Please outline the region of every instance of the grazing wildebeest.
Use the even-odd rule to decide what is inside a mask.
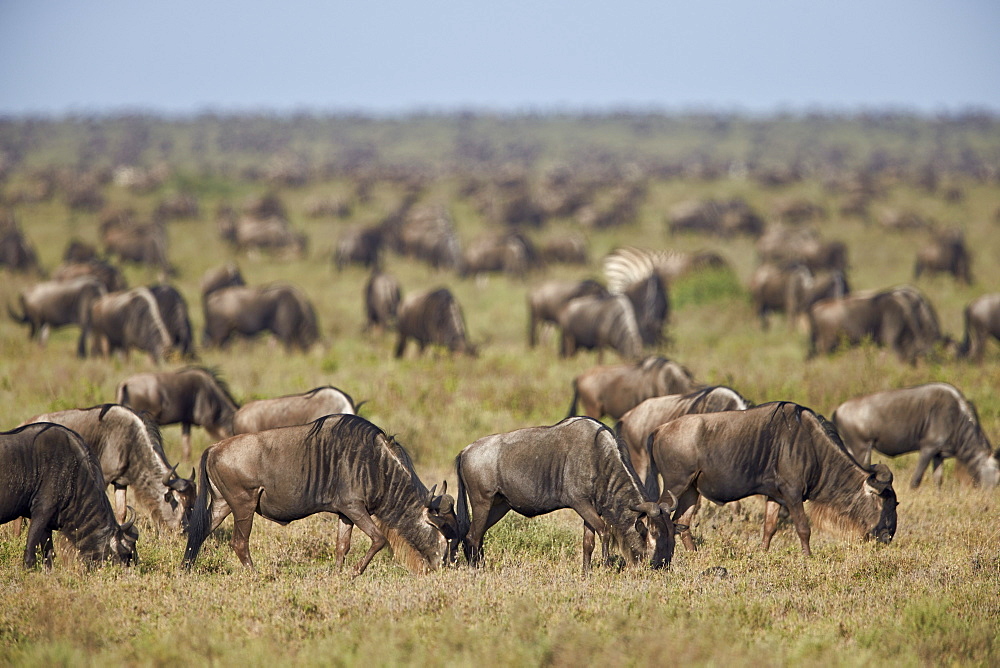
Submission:
[[[161,436],[156,424],[128,407],[115,404],[104,404],[86,409],[72,409],[43,414],[33,417],[29,422],[52,422],[71,429],[81,436],[98,461],[106,485],[113,485],[115,492],[115,506],[119,521],[124,521],[126,513],[126,494],[129,487],[158,524],[174,530],[186,529],[189,512],[195,498],[195,486],[192,480],[177,477],[174,467],[170,466],[163,451]]]
[[[249,401],[237,410],[233,417],[233,433],[237,434],[257,432],[280,427],[304,424],[329,414],[356,414],[358,407],[350,396],[338,388],[330,386],[316,387],[308,392],[274,398]]]
[[[6,230],[0,230],[0,267],[4,266],[18,272],[39,272],[39,266],[36,252],[33,246],[25,237],[16,224],[12,226],[8,226]]]
[[[180,423],[182,428],[182,443],[183,459],[189,462],[191,455],[190,432],[192,424],[204,427],[213,439],[219,440],[233,435],[232,418],[239,406],[230,394],[227,386],[215,372],[203,367],[186,367],[173,372],[142,373],[131,376],[119,384],[116,393],[116,402],[140,411],[148,412],[153,421],[162,426]]]
[[[383,242],[383,232],[380,226],[357,228],[345,232],[338,241],[334,254],[334,262],[338,270],[342,270],[347,264],[357,264],[365,267],[376,268],[380,263],[380,255]]]
[[[573,381],[573,395],[568,416],[577,415],[577,404],[582,402],[583,414],[596,419],[608,415],[617,420],[629,410],[648,398],[673,394],[682,394],[694,390],[697,386],[690,372],[680,364],[660,356],[649,356],[636,363],[593,367],[575,377]]]
[[[105,484],[96,458],[76,433],[64,427],[50,423],[35,423],[0,434],[0,524],[22,518],[30,520],[24,559],[25,568],[33,568],[37,562],[36,551],[40,546],[45,566],[50,569],[54,555],[52,531],[62,531],[85,560],[94,563],[109,561],[116,564],[131,564],[134,560],[138,533],[131,518],[119,526],[105,491]]]
[[[529,323],[528,339],[530,347],[535,347],[537,340],[537,330],[539,325],[548,322],[558,326],[558,317],[561,310],[570,300],[587,295],[598,296],[608,296],[608,290],[596,280],[590,279],[580,281],[550,280],[532,289],[528,295]]]
[[[483,538],[487,530],[511,510],[531,518],[568,507],[576,511],[584,521],[583,552],[583,571],[589,572],[596,534],[601,538],[603,560],[607,563],[611,556],[611,545],[616,544],[629,566],[645,564],[655,568],[669,566],[673,553],[675,528],[668,518],[675,504],[655,503],[644,496],[621,444],[608,427],[591,418],[566,418],[554,426],[528,428],[481,438],[464,448],[455,460],[458,479],[458,519],[467,561],[474,566],[481,566]]]
[[[624,359],[634,359],[640,356],[643,343],[634,308],[626,295],[608,295],[604,296],[584,296],[569,300],[558,314],[558,323],[561,329],[560,354],[563,358],[573,356],[580,348],[598,351],[598,360],[603,359],[603,350],[608,347],[614,350]]]
[[[524,235],[517,233],[509,233],[499,237],[487,237],[474,240],[463,252],[458,274],[463,277],[476,276],[482,273],[500,272],[515,276],[522,277],[537,264],[537,252],[531,242]]]
[[[205,320],[203,342],[205,346],[225,346],[234,334],[250,337],[265,331],[271,331],[288,351],[296,347],[306,352],[319,338],[319,330],[314,307],[302,291],[292,285],[276,284],[267,286],[233,286],[213,291],[204,297],[203,304]]]
[[[350,528],[356,525],[372,540],[371,547],[353,571],[360,576],[376,553],[389,544],[396,558],[414,573],[440,568],[449,556],[449,541],[458,539],[453,498],[427,490],[414,471],[409,455],[377,426],[354,415],[330,415],[306,424],[235,436],[209,447],[202,456],[200,466],[201,485],[192,518],[183,564],[192,566],[206,537],[231,513],[235,516],[231,546],[245,567],[254,568],[248,548],[254,513],[283,525],[319,512],[337,513],[342,524],[337,543],[337,564],[342,566],[350,545]]]
[[[809,309],[813,304],[824,299],[840,299],[850,292],[842,270],[825,271],[818,274],[813,272],[805,264],[781,265],[765,263],[758,266],[750,280],[750,290],[755,311],[760,319],[763,329],[768,330],[768,315],[772,312],[783,312],[787,315],[789,327],[793,327],[798,317]]]
[[[164,322],[156,299],[148,288],[142,287],[123,292],[104,295],[92,302],[90,317],[93,340],[90,352],[107,356],[120,349],[127,357],[132,347],[147,352],[155,363],[159,364],[173,345],[171,335]]]
[[[165,228],[161,223],[137,224],[137,223],[114,220],[103,223],[101,227],[101,236],[106,254],[117,256],[122,260],[151,266],[159,269],[166,274],[176,273],[175,269],[169,262],[167,256],[167,236]]]
[[[119,269],[104,261],[96,258],[85,261],[67,262],[57,268],[53,275],[53,280],[60,281],[66,281],[83,277],[91,277],[101,282],[107,293],[127,290],[127,282]]]
[[[992,337],[1000,341],[1000,293],[991,293],[979,297],[971,301],[964,310],[965,333],[963,342],[958,347],[958,357],[968,357],[977,361],[981,361],[987,340]]]
[[[941,486],[944,458],[955,457],[983,488],[995,488],[1000,480],[1000,453],[995,453],[980,424],[975,407],[958,389],[948,383],[936,382],[912,387],[885,391],[851,399],[836,408],[831,418],[847,447],[861,464],[869,465],[872,449],[889,457],[917,451],[919,456],[910,486],[919,486],[928,464],[932,464],[935,483]]]
[[[752,406],[751,402],[731,388],[724,386],[710,386],[690,392],[657,396],[646,399],[622,415],[615,428],[616,432],[627,446],[632,464],[647,495],[653,498],[659,495],[657,472],[651,464],[648,448],[648,438],[658,426],[683,415],[719,412],[733,410],[744,410]]]
[[[172,346],[187,358],[194,357],[193,337],[187,302],[179,291],[172,286],[165,284],[149,285],[149,289],[157,303],[162,320],[170,337]]]
[[[802,503],[810,500],[813,517],[844,531],[890,543],[896,530],[896,499],[890,470],[880,463],[872,471],[855,462],[831,424],[813,411],[793,402],[773,402],[745,410],[682,416],[655,429],[649,443],[652,459],[664,483],[661,498],[678,498],[673,520],[690,526],[701,496],[720,504],[759,494],[767,496],[762,545],[766,551],[777,528],[779,506],[786,507],[797,531],[804,555],[810,555],[810,524]],[[689,530],[679,531],[686,549],[695,549]]]
[[[468,342],[462,309],[448,288],[439,288],[427,292],[423,292],[407,296],[398,308],[397,327],[398,337],[395,349],[395,357],[402,357],[409,337],[417,342],[421,354],[429,343],[445,347],[452,352],[458,352],[475,356],[476,352],[475,347]]]
[[[22,314],[17,314],[8,306],[9,315],[15,322],[29,325],[29,339],[37,336],[42,346],[46,343],[51,328],[73,325],[79,326],[81,330],[77,346],[77,353],[81,358],[86,356],[87,339],[91,324],[91,307],[93,303],[106,294],[103,284],[92,278],[84,277],[66,281],[50,281],[39,283],[23,291],[19,296]]]
[[[366,322],[364,330],[368,331],[375,327],[383,330],[395,325],[401,298],[401,289],[396,277],[378,270],[374,270],[367,280],[364,290]]]
[[[930,243],[918,250],[914,268],[914,277],[919,278],[924,272],[933,273],[949,273],[956,279],[968,285],[972,283],[971,267],[971,257],[964,240],[964,234],[960,229],[939,232]]]
[[[238,266],[232,263],[230,263],[208,270],[203,276],[201,283],[201,291],[203,299],[212,293],[223,288],[234,286],[242,286],[246,285],[245,281]]]

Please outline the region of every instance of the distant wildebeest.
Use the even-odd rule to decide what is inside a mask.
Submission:
[[[769,226],[767,232],[758,240],[756,247],[760,261],[775,264],[803,264],[815,273],[824,270],[838,270],[843,272],[847,271],[847,250],[844,242],[823,240],[817,231],[811,228],[796,227],[779,224]]]
[[[646,399],[622,415],[615,427],[616,432],[627,446],[632,464],[647,495],[653,498],[659,496],[659,489],[656,470],[651,464],[648,448],[648,438],[657,427],[683,415],[719,412],[733,410],[745,410],[753,404],[733,389],[725,386],[710,386],[686,393],[670,394]]]
[[[37,550],[40,546],[45,567],[50,568],[54,557],[52,531],[62,531],[84,559],[92,563],[131,564],[135,559],[135,549],[138,533],[131,517],[119,526],[105,490],[105,484],[97,459],[76,433],[64,427],[50,423],[36,423],[0,434],[0,524],[24,517],[30,521],[23,562],[26,568],[33,568],[37,562]]]
[[[579,281],[550,280],[530,290],[528,297],[529,323],[528,339],[530,347],[536,347],[538,326],[547,322],[558,326],[558,317],[561,310],[570,300],[584,296],[608,296],[608,290],[597,281],[590,279]]]
[[[94,278],[84,277],[66,281],[46,281],[27,288],[19,296],[21,314],[17,314],[8,306],[10,317],[16,322],[29,325],[29,338],[37,337],[41,344],[45,346],[51,328],[75,325],[81,327],[77,345],[77,356],[86,357],[87,340],[91,325],[91,306],[106,293],[104,286]]]
[[[618,547],[628,566],[668,567],[673,556],[675,527],[668,517],[676,504],[653,502],[644,496],[621,443],[607,426],[590,418],[566,418],[554,426],[528,428],[481,438],[464,448],[455,460],[458,479],[458,519],[467,561],[477,567],[483,560],[482,544],[485,533],[512,509],[528,518],[571,507],[583,520],[583,571],[590,570],[596,535],[601,538],[603,562],[609,563],[612,545]]]
[[[329,415],[308,424],[234,436],[209,447],[202,456],[200,466],[201,485],[192,518],[183,564],[192,566],[206,537],[230,514],[235,515],[231,546],[244,566],[254,568],[248,548],[254,513],[283,525],[319,512],[337,513],[341,523],[337,544],[337,563],[340,568],[350,547],[351,528],[356,524],[373,542],[353,573],[362,574],[375,554],[388,544],[397,559],[413,572],[426,572],[444,566],[449,555],[449,542],[458,539],[453,497],[428,491],[418,477],[405,450],[371,422],[354,415]]]
[[[979,297],[971,301],[964,310],[964,322],[965,330],[964,339],[958,348],[959,357],[967,357],[977,361],[982,359],[985,345],[990,337],[1000,340],[1000,293],[991,293]]]
[[[934,481],[940,487],[943,472],[942,463],[945,458],[954,457],[970,472],[980,486],[993,489],[1000,481],[1000,452],[995,453],[980,424],[975,407],[958,389],[948,383],[936,382],[907,388],[884,391],[848,400],[836,408],[831,418],[847,447],[862,465],[869,465],[872,449],[890,457],[912,452],[920,452],[910,486],[919,486],[928,464],[932,465]]]
[[[878,292],[850,295],[842,299],[823,300],[813,305],[808,312],[810,333],[808,357],[812,357],[818,353],[830,354],[840,345],[856,346],[869,339],[877,345],[893,349],[902,360],[914,363],[917,357],[928,354],[937,342],[943,341],[936,313],[929,301],[917,290],[907,285]]]
[[[509,233],[503,236],[480,238],[469,244],[463,253],[459,273],[461,277],[476,276],[483,273],[500,272],[523,278],[525,274],[537,264],[537,252],[531,242],[524,235],[517,233]]]
[[[559,263],[563,264],[586,265],[589,261],[589,253],[588,244],[585,238],[579,235],[562,234],[539,244],[537,249],[539,260],[544,264],[554,264]]]
[[[34,417],[29,422],[52,422],[71,429],[81,436],[98,461],[106,485],[113,485],[115,492],[115,506],[119,521],[124,521],[126,513],[126,493],[130,487],[157,524],[175,530],[186,529],[189,513],[195,497],[195,486],[192,480],[179,477],[168,463],[163,450],[160,432],[155,423],[125,406],[114,404],[105,404],[85,409],[72,409],[43,414]]]
[[[212,293],[223,288],[234,286],[246,286],[245,281],[238,266],[232,263],[230,263],[208,270],[203,276],[201,283],[201,291],[203,299]]]
[[[569,300],[558,314],[558,323],[561,331],[560,354],[563,358],[573,356],[579,349],[598,350],[598,360],[603,360],[604,349],[609,347],[625,359],[637,359],[641,354],[643,343],[634,307],[626,295],[584,296]]]
[[[972,283],[971,266],[971,256],[965,243],[963,231],[956,229],[938,233],[930,243],[918,250],[914,268],[914,277],[918,278],[924,273],[949,273],[956,279],[968,285]]]
[[[173,346],[172,337],[162,318],[156,298],[148,288],[142,287],[118,293],[111,293],[100,297],[92,303],[90,317],[92,336],[91,353],[107,356],[120,349],[127,356],[132,348],[145,351],[158,365]]]
[[[247,402],[236,411],[233,417],[233,428],[234,434],[257,432],[280,427],[305,424],[326,415],[335,414],[356,414],[358,406],[354,402],[351,396],[336,387],[322,386],[303,393],[288,395],[275,398],[255,400]]]
[[[234,334],[250,337],[266,331],[271,331],[287,350],[297,348],[303,351],[309,350],[319,339],[319,329],[314,307],[302,291],[294,286],[282,284],[264,286],[233,286],[217,290],[204,297],[203,303],[205,323],[203,341],[204,346],[224,347]]]
[[[660,356],[649,356],[636,363],[593,367],[575,377],[573,381],[573,394],[568,416],[577,415],[578,402],[582,403],[583,415],[598,419],[606,415],[618,420],[627,412],[645,400],[654,397],[691,392],[698,387],[689,371],[678,363]]]
[[[760,215],[749,206],[746,201],[740,198],[735,198],[725,201],[721,200],[687,201],[676,205],[670,210],[668,227],[671,234],[688,233],[696,233],[727,237],[739,234],[757,237],[763,232],[764,222]]]
[[[421,354],[428,344],[443,346],[452,352],[464,353],[475,356],[476,352],[475,347],[468,342],[462,310],[456,299],[446,287],[410,295],[403,300],[398,309],[397,326],[398,338],[394,353],[397,358],[402,357],[409,337],[417,342]]]
[[[380,226],[354,228],[345,232],[338,241],[334,253],[333,260],[338,270],[342,270],[347,265],[354,264],[372,268],[377,267],[380,263],[380,256],[383,243],[383,233]]]
[[[750,288],[754,309],[761,321],[763,329],[768,329],[768,315],[772,312],[784,312],[788,318],[789,328],[794,327],[796,320],[814,304],[824,299],[838,299],[848,295],[849,289],[844,274],[839,270],[826,271],[816,274],[803,264],[783,265],[765,263],[758,266],[751,277]]]
[[[23,234],[16,224],[0,230],[0,267],[7,267],[17,272],[41,272],[35,249]]]
[[[139,412],[146,411],[154,422],[161,426],[181,423],[182,430],[182,444],[183,460],[190,461],[191,456],[190,430],[192,425],[204,427],[213,439],[219,440],[233,435],[232,419],[239,406],[218,374],[203,367],[186,367],[173,372],[142,373],[131,376],[119,384],[116,393],[116,402],[130,407]]]
[[[224,240],[230,242],[238,251],[264,251],[288,258],[303,258],[308,250],[308,239],[305,234],[295,231],[285,217],[278,215],[269,215],[263,216],[251,215],[233,216],[220,217],[219,223],[220,235]]]
[[[115,292],[127,289],[127,282],[120,270],[107,262],[99,259],[91,259],[86,261],[66,262],[56,269],[53,275],[53,280],[60,281],[67,281],[82,277],[91,277],[101,282],[107,292]]]
[[[179,351],[182,356],[189,358],[194,357],[194,346],[192,328],[187,303],[182,294],[175,287],[165,284],[149,285],[149,289],[157,303],[161,317],[171,340],[172,347]]]
[[[401,299],[401,290],[398,280],[393,276],[376,269],[371,274],[366,282],[364,289],[365,312],[366,318],[365,331],[377,328],[384,330],[395,326]]]
[[[150,266],[160,269],[166,275],[177,273],[169,262],[167,255],[167,236],[165,228],[161,223],[140,224],[128,221],[114,220],[105,222],[101,227],[101,235],[105,253],[116,256],[122,260]]]
[[[802,503],[808,499],[814,520],[885,543],[891,542],[896,530],[896,499],[890,470],[880,463],[872,471],[858,464],[845,447],[833,426],[812,410],[790,402],[773,402],[745,410],[682,416],[653,430],[649,446],[653,461],[664,483],[661,498],[678,498],[673,520],[691,526],[700,496],[721,504],[760,494],[767,496],[762,545],[766,551],[777,528],[779,506],[786,508],[798,534],[804,555],[810,555],[810,524]],[[679,531],[686,549],[695,549],[689,530]]]

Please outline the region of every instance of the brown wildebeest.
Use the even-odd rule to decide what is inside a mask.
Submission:
[[[79,261],[67,262],[60,266],[53,274],[53,280],[60,281],[67,281],[82,277],[91,277],[101,282],[107,292],[116,292],[126,290],[128,286],[126,280],[119,269],[105,261],[96,258],[85,261]]]
[[[977,361],[982,359],[985,346],[990,337],[1000,340],[1000,293],[991,293],[979,297],[971,301],[964,310],[965,333],[963,342],[959,345],[958,352],[960,357],[967,357]]]
[[[758,240],[756,247],[760,261],[778,264],[802,264],[815,272],[823,270],[838,270],[842,272],[847,271],[847,250],[844,242],[823,240],[818,232],[812,228],[796,227],[780,224],[769,226],[766,233]]]
[[[203,304],[205,321],[203,343],[206,347],[224,347],[235,334],[245,337],[251,337],[265,331],[271,331],[289,352],[294,348],[307,352],[319,339],[319,328],[314,307],[300,289],[290,285],[277,284],[265,286],[231,286],[213,291],[204,297]]]
[[[101,236],[106,254],[116,256],[123,260],[158,268],[163,274],[170,275],[176,273],[176,269],[170,264],[167,255],[167,236],[165,228],[161,223],[140,224],[126,220],[113,219],[104,222],[101,227]]]
[[[650,455],[663,480],[663,495],[678,498],[673,521],[691,525],[701,496],[720,504],[759,494],[767,496],[762,545],[766,551],[777,528],[779,506],[786,507],[798,533],[803,553],[810,556],[810,524],[802,503],[809,500],[814,518],[828,522],[841,529],[886,543],[891,542],[896,530],[896,499],[890,470],[880,463],[872,471],[858,464],[845,447],[835,429],[826,420],[809,409],[790,402],[773,402],[745,410],[682,416],[657,428],[650,437]],[[689,530],[679,532],[686,549],[695,550]]]
[[[577,415],[577,404],[582,402],[583,414],[596,419],[608,415],[618,420],[629,410],[648,398],[672,394],[682,394],[694,390],[697,386],[690,372],[680,364],[660,356],[649,356],[636,363],[593,367],[573,379],[573,395],[568,416]]]
[[[560,311],[570,300],[587,295],[598,296],[604,296],[609,295],[607,289],[597,281],[590,279],[579,281],[550,280],[532,289],[528,295],[529,323],[528,339],[530,347],[535,347],[537,340],[537,331],[539,325],[547,322],[557,326]]]
[[[93,278],[83,277],[66,281],[46,281],[27,288],[19,296],[22,314],[17,314],[8,306],[9,315],[16,322],[29,325],[29,339],[37,336],[41,345],[46,345],[50,329],[70,325],[78,325],[81,330],[77,346],[77,356],[86,357],[87,339],[91,326],[91,306],[106,293],[103,285]]]
[[[175,530],[186,530],[188,516],[195,497],[195,486],[193,480],[180,478],[169,464],[163,451],[161,435],[155,423],[125,406],[114,404],[104,404],[86,409],[72,409],[43,414],[34,417],[28,422],[52,422],[71,429],[81,436],[98,461],[106,484],[114,486],[117,517],[122,522],[126,516],[126,493],[130,487],[157,524]]]
[[[212,293],[223,288],[234,286],[246,286],[245,281],[238,266],[232,263],[230,263],[208,270],[203,276],[201,283],[201,291],[203,299]]]
[[[918,250],[914,268],[914,277],[918,278],[924,273],[949,273],[956,279],[968,285],[972,283],[971,266],[971,257],[965,243],[963,231],[956,229],[938,233],[930,243]]]
[[[118,385],[116,396],[116,402],[130,407],[137,411],[147,411],[154,422],[161,426],[180,423],[182,428],[182,442],[183,460],[190,461],[191,456],[190,432],[192,424],[204,427],[213,439],[219,440],[233,435],[232,419],[239,406],[230,394],[227,386],[215,372],[203,367],[186,367],[173,372],[142,373],[131,376]]]
[[[31,272],[41,273],[36,251],[16,224],[0,230],[0,267],[8,267],[15,271],[24,273]]]
[[[838,299],[847,295],[850,289],[841,270],[824,271],[816,274],[803,264],[783,265],[765,263],[758,266],[750,280],[750,291],[755,311],[760,319],[763,329],[768,330],[768,314],[772,312],[783,312],[787,315],[789,327],[794,327],[796,320],[814,304],[824,299]]]
[[[50,423],[35,423],[0,434],[0,524],[23,518],[30,520],[24,559],[25,568],[33,568],[37,562],[36,550],[40,547],[46,568],[51,568],[54,556],[52,531],[62,531],[79,552],[82,558],[93,564],[106,562],[127,565],[135,561],[138,532],[131,517],[119,526],[105,491],[106,486],[97,460],[78,434],[62,426]]]
[[[488,237],[477,239],[464,250],[458,274],[463,277],[476,276],[483,273],[500,272],[523,278],[528,271],[538,264],[537,252],[533,244],[524,235],[514,232],[498,237]]]
[[[416,475],[407,452],[371,422],[354,415],[330,415],[306,424],[235,436],[209,447],[201,457],[200,471],[201,483],[183,560],[186,567],[192,566],[206,537],[232,512],[235,521],[231,545],[244,567],[254,568],[248,548],[254,513],[283,525],[322,511],[339,515],[341,527],[337,543],[337,563],[340,568],[350,547],[351,528],[356,525],[373,541],[370,548],[353,573],[360,576],[376,553],[389,544],[396,558],[412,572],[426,572],[444,566],[449,555],[449,541],[457,540],[458,528],[454,512],[454,498],[427,489]]]
[[[396,277],[378,270],[374,270],[367,280],[364,290],[366,322],[364,330],[368,331],[374,328],[383,330],[395,326],[401,298],[401,289]]]
[[[668,567],[673,556],[675,527],[668,517],[676,504],[656,503],[644,496],[621,444],[608,427],[590,418],[577,417],[566,419],[553,426],[528,428],[481,438],[464,448],[455,460],[459,483],[458,500],[458,519],[467,561],[476,567],[482,564],[482,542],[486,531],[511,510],[532,517],[571,507],[584,520],[583,569],[585,573],[590,570],[596,535],[601,538],[603,560],[609,563],[612,542],[619,548],[628,566]]]
[[[159,364],[173,345],[172,337],[162,318],[156,298],[148,288],[140,287],[124,292],[107,294],[95,300],[91,305],[90,320],[93,339],[90,352],[107,356],[120,349],[127,357],[132,347],[147,352],[155,363]]]
[[[645,491],[650,498],[658,497],[659,491],[657,472],[651,464],[647,441],[655,428],[682,415],[719,412],[733,410],[744,410],[752,406],[751,402],[731,388],[724,386],[710,386],[686,393],[652,397],[643,401],[623,415],[616,425],[616,432],[627,446],[632,464]]]
[[[1000,452],[995,453],[980,424],[975,407],[958,389],[947,383],[935,382],[907,388],[884,391],[848,400],[835,409],[832,419],[846,446],[860,463],[869,465],[872,449],[889,457],[917,451],[919,456],[911,483],[913,489],[919,486],[928,465],[932,464],[935,483],[941,486],[944,459],[953,456],[969,471],[980,486],[992,489],[1000,482]]]
[[[583,296],[568,301],[559,313],[558,322],[561,330],[560,357],[571,357],[580,349],[598,350],[598,361],[603,359],[604,348],[613,348],[623,359],[636,359],[641,355],[643,343],[634,307],[627,295],[609,295],[603,296]]]
[[[349,395],[336,387],[322,385],[307,392],[268,399],[249,401],[237,410],[233,417],[233,428],[234,434],[257,432],[280,427],[309,423],[325,415],[336,414],[356,414],[358,406]]]
[[[452,352],[466,353],[472,356],[476,355],[475,347],[468,342],[462,310],[457,301],[449,290],[443,287],[426,292],[410,295],[404,299],[399,308],[397,322],[398,339],[395,349],[395,357],[399,359],[403,355],[408,339],[413,338],[417,343],[421,354],[429,343],[445,347]]]
[[[347,264],[354,264],[372,268],[378,267],[380,263],[380,256],[383,243],[383,232],[380,226],[357,228],[345,232],[338,241],[334,253],[334,262],[338,270],[342,270]]]

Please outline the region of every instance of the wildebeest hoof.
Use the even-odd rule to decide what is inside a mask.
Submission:
[[[707,569],[700,573],[700,576],[705,577],[716,577],[722,579],[728,578],[729,576],[728,570],[726,568],[719,566],[715,566]]]

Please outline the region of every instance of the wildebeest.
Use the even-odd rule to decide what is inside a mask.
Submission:
[[[383,233],[380,226],[373,226],[353,229],[345,232],[338,241],[334,253],[334,262],[338,270],[342,270],[347,264],[354,264],[374,268],[379,266],[381,250],[383,243]]]
[[[607,289],[593,278],[579,281],[550,280],[532,289],[528,295],[529,325],[528,339],[530,347],[535,347],[537,340],[537,331],[540,324],[548,322],[557,325],[560,311],[570,300],[587,295],[598,296],[604,296],[609,295]]]
[[[813,304],[824,299],[839,299],[850,293],[843,271],[836,270],[814,273],[805,264],[782,265],[763,263],[756,268],[750,280],[750,291],[755,310],[764,329],[768,329],[768,315],[772,312],[784,312],[788,319],[789,326],[793,327],[798,317],[809,309]]]
[[[913,363],[917,357],[929,353],[936,342],[943,340],[936,313],[929,301],[917,290],[909,285],[877,292],[851,295],[841,299],[830,299],[817,302],[808,311],[810,329],[809,358],[818,353],[831,353],[841,344],[856,346],[869,339],[878,345],[892,348],[901,359]]]
[[[35,423],[0,434],[0,524],[21,518],[30,520],[24,559],[25,568],[33,568],[37,562],[36,550],[40,547],[46,567],[51,567],[54,556],[52,531],[63,531],[85,560],[94,563],[109,561],[116,564],[131,564],[134,560],[138,533],[131,518],[121,525],[116,521],[97,460],[77,434],[67,428],[50,423]]]
[[[94,258],[86,261],[72,261],[62,264],[53,274],[53,280],[60,281],[67,281],[83,277],[90,277],[99,281],[108,293],[122,291],[128,288],[126,279],[118,268],[102,260]]]
[[[173,286],[164,284],[149,285],[149,289],[157,303],[163,323],[171,340],[172,347],[179,351],[184,357],[189,358],[194,357],[194,347],[192,330],[187,303],[182,294]]]
[[[566,419],[553,426],[535,427],[484,437],[465,447],[455,460],[458,479],[458,519],[467,561],[476,567],[482,563],[482,543],[485,532],[511,510],[532,517],[571,507],[584,520],[583,570],[589,572],[596,535],[601,537],[603,561],[609,562],[612,544],[616,544],[628,565],[637,566],[644,563],[654,568],[669,566],[673,553],[675,528],[668,517],[675,504],[655,503],[644,496],[621,443],[607,426],[590,418],[577,417]]]
[[[52,422],[71,429],[80,435],[97,459],[102,472],[105,485],[113,485],[115,492],[116,510],[119,521],[124,521],[126,513],[126,494],[129,487],[158,524],[176,530],[186,528],[189,511],[194,501],[195,489],[193,481],[179,477],[168,463],[163,450],[160,432],[155,423],[125,406],[114,404],[104,404],[84,409],[72,409],[42,414],[34,417],[29,422]]]
[[[604,348],[613,348],[623,359],[635,359],[640,356],[643,343],[633,304],[625,295],[608,295],[604,296],[584,296],[569,300],[558,314],[558,323],[561,331],[560,356],[567,357],[575,355],[578,349],[598,350],[598,359],[603,359]]]
[[[690,372],[680,364],[660,356],[649,356],[636,363],[593,367],[575,377],[573,381],[573,395],[568,416],[577,415],[578,402],[582,403],[583,414],[596,419],[608,415],[617,420],[647,398],[674,394],[683,394],[694,390],[697,386]]]
[[[468,342],[462,310],[456,299],[446,287],[429,291],[410,295],[403,300],[398,309],[397,324],[398,337],[395,349],[395,357],[402,357],[409,338],[413,338],[417,343],[421,354],[429,343],[445,347],[450,351],[476,355],[475,347]]]
[[[127,356],[132,348],[147,352],[155,363],[160,363],[173,345],[172,337],[162,318],[157,301],[150,289],[141,287],[118,293],[111,293],[100,297],[92,303],[90,317],[93,340],[90,352],[107,356],[120,349]]]
[[[744,410],[752,406],[751,402],[730,387],[722,386],[709,386],[691,392],[658,396],[646,399],[622,415],[615,428],[616,432],[627,446],[633,466],[647,494],[652,498],[659,494],[656,469],[651,465],[647,442],[651,434],[658,426],[683,415],[719,412],[733,410]]]
[[[965,330],[964,339],[958,348],[959,357],[967,357],[978,361],[982,359],[985,345],[990,337],[1000,340],[1000,293],[991,293],[979,297],[971,301],[964,310],[964,322]]]
[[[156,222],[145,224],[139,224],[129,220],[111,219],[101,224],[101,237],[105,252],[118,257],[122,260],[150,266],[160,269],[164,274],[172,274],[177,272],[169,262],[167,256],[167,234],[163,224]]]
[[[329,414],[356,414],[358,407],[350,395],[333,386],[322,386],[303,393],[295,394],[274,398],[249,401],[239,408],[233,416],[233,434],[257,432],[280,427],[304,424]]]
[[[851,399],[838,406],[831,417],[846,446],[860,463],[866,465],[870,462],[872,449],[889,457],[917,451],[919,456],[910,486],[915,488],[919,485],[929,463],[933,468],[933,476],[937,485],[941,484],[943,470],[941,466],[945,458],[954,457],[969,470],[978,484],[986,488],[995,488],[1000,480],[1000,452],[995,454],[989,441],[981,427],[975,407],[958,389],[948,383],[936,382],[906,388],[889,390]]]
[[[91,324],[91,307],[93,303],[106,294],[103,284],[92,278],[84,277],[67,281],[46,281],[27,288],[19,296],[21,314],[17,314],[8,306],[9,315],[15,322],[29,325],[29,339],[37,336],[42,346],[46,343],[51,328],[77,324],[81,329],[77,347],[77,356],[86,357],[87,340]]]
[[[844,242],[823,240],[818,232],[811,228],[797,227],[779,224],[769,226],[766,233],[758,240],[756,247],[760,261],[778,264],[803,264],[812,271],[831,270],[847,271],[847,250]]]
[[[378,270],[374,270],[366,282],[364,289],[365,313],[366,317],[365,332],[375,327],[383,330],[395,325],[401,299],[401,289],[396,277]]]
[[[930,243],[918,250],[914,268],[914,277],[918,278],[924,273],[949,273],[956,279],[968,285],[972,283],[971,266],[971,257],[965,243],[963,232],[959,228],[938,233]]]
[[[306,352],[319,338],[319,329],[314,307],[305,295],[296,287],[284,283],[265,286],[233,286],[215,290],[204,297],[203,304],[205,322],[203,340],[205,346],[225,346],[234,334],[250,337],[265,331],[271,331],[288,351],[296,347]]]
[[[509,233],[502,236],[480,238],[469,244],[463,253],[459,272],[459,276],[477,276],[482,273],[501,272],[518,277],[522,277],[537,264],[537,252],[533,244],[524,235],[517,233]]]
[[[202,456],[200,466],[201,485],[192,520],[183,564],[192,566],[206,537],[231,513],[235,516],[231,546],[245,567],[254,568],[248,548],[254,513],[283,525],[319,512],[337,513],[342,525],[337,544],[337,564],[341,567],[350,545],[350,528],[356,525],[372,540],[371,547],[353,571],[360,575],[377,552],[389,545],[397,559],[413,572],[431,571],[444,565],[449,553],[449,541],[458,538],[452,497],[428,491],[417,476],[407,452],[371,422],[354,415],[330,415],[306,424],[235,436],[209,447]]]
[[[232,263],[226,264],[206,271],[202,278],[201,285],[201,291],[203,299],[212,293],[223,288],[234,286],[242,286],[247,285],[238,266]]]
[[[40,268],[38,263],[37,254],[33,246],[23,234],[16,223],[12,225],[0,226],[0,237],[0,267],[7,267],[18,272],[38,272]]]
[[[182,428],[182,443],[183,459],[189,462],[191,455],[190,432],[192,424],[204,427],[213,439],[219,440],[233,435],[232,419],[239,406],[218,374],[204,367],[186,367],[173,372],[142,373],[131,376],[119,384],[116,393],[116,402],[140,411],[148,412],[153,421],[162,426],[180,423]]]
[[[892,540],[896,530],[896,499],[890,470],[880,463],[872,471],[855,462],[831,424],[810,409],[791,402],[773,402],[745,410],[682,416],[654,429],[649,445],[653,461],[663,481],[662,498],[678,498],[673,520],[690,526],[700,496],[721,504],[760,494],[767,496],[762,545],[766,551],[777,528],[779,505],[786,507],[799,537],[803,554],[810,555],[810,524],[802,503],[808,499],[814,518],[851,533],[873,537],[886,544]],[[686,549],[695,549],[689,530],[679,531]]]

